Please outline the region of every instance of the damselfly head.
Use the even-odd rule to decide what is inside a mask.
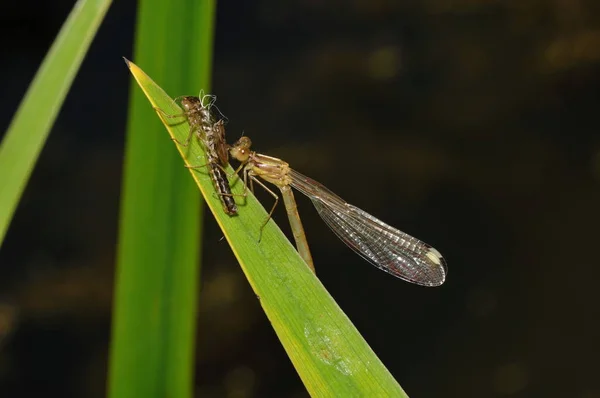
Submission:
[[[251,151],[250,150],[251,145],[251,141],[249,137],[244,136],[240,138],[240,139],[236,141],[230,149],[230,155],[237,160],[241,162],[247,161],[250,156]]]

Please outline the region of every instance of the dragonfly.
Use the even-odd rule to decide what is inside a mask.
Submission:
[[[212,182],[219,197],[225,213],[231,216],[236,215],[238,211],[227,177],[227,173],[224,168],[229,162],[228,146],[225,140],[225,118],[214,104],[217,96],[201,94],[202,98],[194,96],[183,96],[176,99],[184,110],[182,114],[168,115],[159,108],[155,108],[161,115],[170,118],[185,117],[190,125],[190,130],[187,138],[183,143],[174,138],[175,142],[182,146],[187,147],[194,133],[203,145],[207,156],[207,164],[199,166],[185,166],[194,169],[207,166]],[[215,110],[219,113],[219,121],[215,115]]]
[[[242,172],[245,188],[249,178],[251,190],[255,181],[275,198],[275,203],[271,209],[266,220],[261,227],[261,231],[268,222],[279,201],[279,196],[259,180],[261,179],[278,187],[282,194],[295,242],[300,256],[314,272],[314,265],[291,187],[296,189],[309,198],[320,216],[329,227],[347,246],[376,267],[400,279],[419,285],[431,287],[438,286],[444,283],[447,273],[447,267],[445,259],[435,248],[387,224],[366,212],[346,202],[320,183],[292,169],[287,162],[277,158],[261,154],[251,150],[252,140],[244,135],[229,148],[230,156],[241,163],[239,168]]]

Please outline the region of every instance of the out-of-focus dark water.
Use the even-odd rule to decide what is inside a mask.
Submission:
[[[407,284],[373,268],[336,239],[305,198],[296,195],[320,278],[405,390],[413,397],[600,397],[597,360],[600,311],[597,285],[600,263],[595,254],[600,222],[600,98],[600,8],[595,0],[506,2],[487,0],[400,2],[281,2],[267,0],[218,4],[213,85],[220,109],[229,118],[228,137],[233,140],[245,131],[258,151],[285,159],[297,170],[321,182],[352,204],[435,246],[448,260],[449,273],[446,285],[432,290]],[[111,302],[129,76],[120,56],[131,57],[136,4],[115,1],[78,75],[30,181],[0,253],[0,391],[7,396],[104,397],[111,314]],[[212,397],[303,397],[305,391],[215,223],[207,217],[197,356],[197,395]],[[2,78],[0,118],[4,132],[42,58],[72,6],[69,1],[33,6],[25,2],[5,5],[1,14]],[[274,216],[285,230],[288,222],[281,207]]]

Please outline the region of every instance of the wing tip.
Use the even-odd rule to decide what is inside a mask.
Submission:
[[[435,273],[437,274],[435,278],[431,278],[426,286],[435,287],[442,285],[445,281],[448,271],[446,262],[444,258],[439,251],[438,252],[435,248],[429,247],[429,249],[425,255],[432,263],[435,267],[437,272]]]

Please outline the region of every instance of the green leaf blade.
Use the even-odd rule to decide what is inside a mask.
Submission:
[[[84,57],[111,3],[111,0],[78,0],[64,24],[30,85],[7,131],[0,148],[0,221],[0,245],[3,240],[20,198],[50,131]]]
[[[205,171],[189,170],[221,228],[283,346],[311,395],[320,397],[367,396],[406,397],[404,392],[323,286],[302,260],[294,248],[272,220],[266,225],[259,243],[259,227],[268,215],[252,194],[248,194],[245,205],[240,204],[238,217],[229,217],[223,211],[219,200],[215,195],[210,178]],[[129,67],[151,104],[162,109],[169,114],[177,114],[181,112],[169,96],[132,62]],[[194,144],[185,148],[174,144],[187,165],[203,164],[204,156],[201,146]],[[189,132],[187,123],[176,124],[166,123],[166,127],[171,137],[183,141]],[[239,179],[232,187],[233,194],[242,194],[243,188]],[[234,169],[228,168],[230,174]]]
[[[109,378],[108,395],[113,398],[138,396],[149,397],[193,397],[197,300],[199,278],[201,203],[199,194],[161,125],[142,93],[136,87],[131,94],[123,189]],[[211,64],[214,10],[214,0],[178,0],[172,1],[140,0],[134,57],[148,66],[172,92],[184,94],[191,88],[208,90]],[[182,23],[194,25],[195,35],[190,36],[189,28]]]

